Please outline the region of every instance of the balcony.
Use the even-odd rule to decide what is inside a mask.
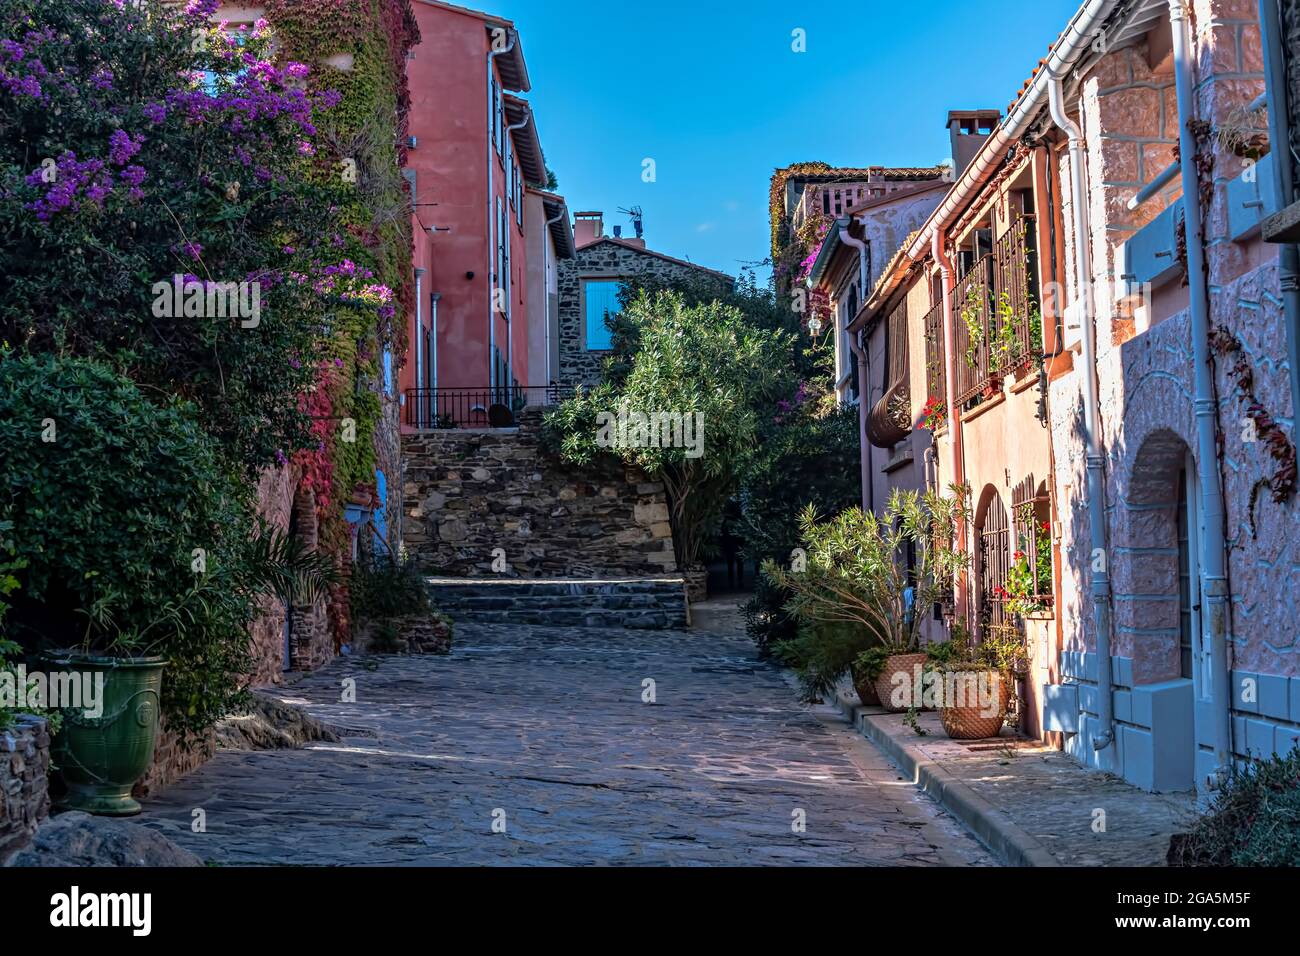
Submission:
[[[806,187],[792,216],[792,226],[796,233],[812,218],[823,216],[838,218],[847,214],[848,210],[870,199],[886,195],[888,188],[886,183],[851,182],[810,185]]]
[[[944,312],[942,299],[926,313],[923,319],[923,329],[925,346],[927,406],[937,401],[944,410],[931,416],[927,427],[932,427],[936,430],[946,418],[946,395],[947,379],[946,364],[944,360]]]
[[[535,386],[502,385],[477,388],[406,389],[404,424],[416,429],[492,429],[518,426],[518,415],[527,408],[553,405],[572,396],[574,389],[557,385]]]
[[[989,396],[996,390],[1003,376],[1015,373],[1028,366],[1042,350],[1041,317],[1036,290],[1037,280],[1033,236],[1033,216],[1027,215],[1017,220],[995,243],[993,251],[982,258],[958,281],[953,294],[955,345],[957,351],[956,400],[959,406],[973,399]]]

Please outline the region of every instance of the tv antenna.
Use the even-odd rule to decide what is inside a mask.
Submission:
[[[619,212],[629,216],[632,222],[635,233],[637,239],[643,239],[643,209],[638,205],[630,208],[620,208]]]

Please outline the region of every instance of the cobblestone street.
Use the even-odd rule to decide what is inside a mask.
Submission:
[[[462,624],[451,657],[390,657],[342,661],[294,682],[282,695],[307,706],[313,715],[345,730],[344,740],[279,752],[225,752],[148,803],[140,822],[156,827],[209,862],[224,864],[554,865],[558,864],[755,865],[992,865],[992,860],[970,835],[901,776],[887,760],[826,708],[803,708],[782,673],[758,660],[743,634],[694,631],[631,631]],[[356,681],[356,703],[339,703],[346,678]],[[193,810],[206,813],[206,833],[192,833]],[[642,702],[651,686],[655,703]],[[791,826],[806,819],[804,833]]]

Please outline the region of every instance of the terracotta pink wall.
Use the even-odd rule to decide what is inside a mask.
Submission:
[[[427,327],[430,293],[439,292],[438,387],[484,387],[490,382],[489,313],[495,250],[492,244],[488,202],[490,135],[487,68],[491,41],[483,18],[415,2],[414,7],[422,38],[407,66],[411,94],[410,129],[419,145],[409,153],[408,166],[416,172],[418,202],[417,217],[425,225],[439,228],[429,239],[429,259],[422,285],[423,309]],[[527,321],[526,244],[509,207],[508,174],[494,148],[491,153],[492,195],[505,203],[512,237],[513,310],[515,314],[514,365],[516,378],[527,383]],[[505,353],[509,327],[501,315],[492,315],[497,345]],[[415,365],[413,348],[399,377],[402,389],[414,386]]]

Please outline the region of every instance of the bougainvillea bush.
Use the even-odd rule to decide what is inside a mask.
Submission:
[[[417,39],[408,0],[376,0],[340,5],[318,0],[273,4],[276,22],[233,27],[212,20],[218,0],[166,5],[154,0],[8,0],[0,9],[0,270],[0,366],[35,360],[83,361],[135,389],[126,405],[112,398],[95,427],[103,450],[104,503],[119,484],[140,507],[86,508],[100,518],[90,526],[78,525],[75,494],[46,503],[71,542],[56,562],[39,520],[17,520],[33,499],[16,477],[0,507],[13,513],[18,550],[45,556],[24,571],[22,624],[48,640],[67,636],[69,616],[96,622],[87,633],[99,647],[150,626],[158,613],[193,615],[167,639],[170,728],[198,730],[229,705],[246,662],[247,633],[273,542],[259,531],[251,500],[252,481],[269,467],[286,466],[316,495],[323,548],[337,554],[346,500],[360,482],[374,479],[374,434],[382,413],[378,382],[384,350],[400,346],[397,317],[410,303],[410,202],[399,174],[406,50]],[[171,472],[138,447],[153,426],[146,405],[168,416],[186,408],[186,455],[205,455],[206,489],[219,475],[233,490],[205,499],[158,483]],[[177,572],[175,559],[198,548],[219,559],[205,572]],[[338,52],[356,55],[356,68],[346,74],[319,62]],[[208,549],[202,530],[217,524],[225,546]],[[46,411],[57,426],[72,405]],[[133,542],[152,549],[152,564],[135,553]],[[347,23],[330,14],[333,6],[347,6]]]
[[[306,92],[307,65],[270,59],[268,26],[231,30],[208,21],[216,0],[174,8],[109,0],[13,0],[0,10],[0,87],[0,258],[0,337],[21,348],[109,356],[139,382],[195,401],[203,424],[250,473],[309,440],[298,397],[313,384],[316,351],[330,317],[312,286],[313,277],[333,261],[334,213],[346,184],[315,175],[317,118],[338,96]],[[260,307],[255,320],[159,310],[157,282],[258,283]]]

